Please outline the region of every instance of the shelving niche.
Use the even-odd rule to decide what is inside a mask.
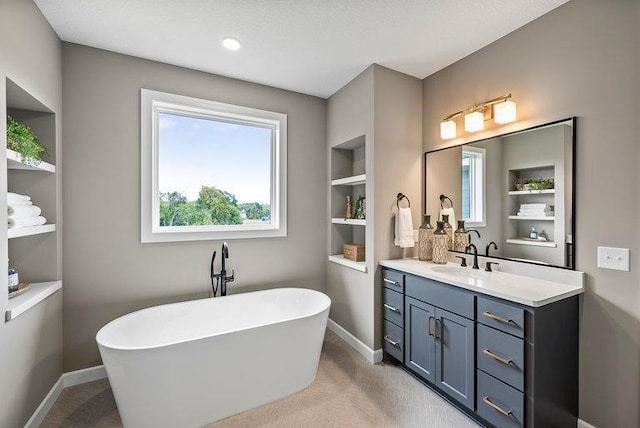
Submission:
[[[346,198],[350,195],[354,212],[358,197],[366,195],[367,180],[365,159],[366,151],[366,139],[363,135],[331,147],[331,194],[330,198],[331,226],[330,242],[331,247],[329,261],[363,272],[367,272],[366,261],[358,262],[343,258],[343,244],[357,244],[366,245],[366,235],[367,219],[345,219],[346,211]]]
[[[27,165],[23,163],[19,154],[4,147],[7,163],[6,178],[7,187],[4,191],[4,200],[6,204],[6,192],[12,192],[31,196],[33,203],[42,209],[42,214],[48,222],[42,226],[8,229],[7,234],[10,265],[18,271],[21,282],[28,282],[32,286],[23,294],[7,301],[5,321],[9,321],[52,294],[62,287],[58,269],[59,248],[56,229],[57,211],[57,183],[55,162],[57,153],[56,113],[22,87],[10,79],[6,79],[6,102],[7,114],[32,129],[40,141],[49,151],[50,158],[36,166]],[[3,293],[9,293],[6,287]]]

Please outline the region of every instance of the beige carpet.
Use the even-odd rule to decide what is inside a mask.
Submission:
[[[392,365],[384,364],[372,365],[335,334],[327,330],[317,377],[313,384],[303,391],[280,400],[209,425],[208,428],[245,427],[354,427],[450,427],[461,428],[479,426],[401,369]],[[54,405],[41,426],[46,427],[87,428],[118,427],[122,426],[107,379],[65,389]]]

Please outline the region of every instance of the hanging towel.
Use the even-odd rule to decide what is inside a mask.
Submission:
[[[455,216],[455,212],[453,208],[451,207],[449,208],[442,208],[440,213],[440,217],[439,220],[442,221],[443,217],[443,215],[448,215],[449,224],[451,225],[454,230],[457,229],[457,225]]]
[[[37,216],[35,217],[24,217],[8,218],[8,227],[9,229],[25,227],[29,227],[43,225],[46,223],[46,218],[42,216]]]
[[[9,204],[7,208],[7,212],[8,216],[13,217],[38,217],[41,213],[41,208],[34,205],[26,206],[22,206],[18,205],[14,206]]]
[[[28,201],[31,200],[31,197],[26,195],[17,194],[17,193],[8,192],[7,195],[7,199],[10,200],[24,200]]]
[[[399,208],[395,220],[395,234],[394,245],[404,248],[409,248],[414,247],[413,228],[412,216],[410,208]]]

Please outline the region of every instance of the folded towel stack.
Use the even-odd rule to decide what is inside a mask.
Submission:
[[[46,223],[45,217],[41,216],[41,209],[33,204],[29,196],[8,192],[7,195],[7,203],[8,225],[8,229],[42,225]]]
[[[539,217],[554,216],[553,207],[548,204],[540,203],[532,203],[528,204],[521,204],[517,216],[534,217]]]

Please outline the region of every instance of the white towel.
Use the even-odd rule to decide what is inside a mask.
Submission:
[[[36,226],[43,225],[46,223],[46,218],[42,216],[37,216],[35,217],[24,217],[8,218],[8,228],[11,229],[16,228]]]
[[[409,248],[414,247],[413,228],[412,216],[410,208],[399,208],[395,220],[395,234],[394,245],[404,248]]]
[[[34,204],[30,201],[26,200],[22,200],[14,199],[16,200],[8,199],[7,204],[8,202],[8,206],[29,206]]]
[[[17,206],[8,205],[7,209],[7,213],[9,217],[38,217],[41,213],[41,208],[35,205],[25,206],[15,205]]]
[[[544,203],[531,203],[527,204],[521,204],[520,206],[521,210],[523,208],[527,208],[536,209],[540,208],[544,209],[548,208],[549,205]]]
[[[31,200],[31,197],[26,195],[17,194],[17,193],[8,192],[7,195],[7,199],[10,200],[24,200],[28,201]]]

